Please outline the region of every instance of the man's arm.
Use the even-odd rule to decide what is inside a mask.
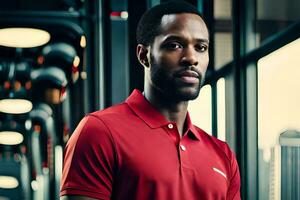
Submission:
[[[237,161],[233,152],[231,152],[231,171],[232,169],[230,180],[230,185],[228,189],[227,198],[225,199],[232,200],[241,200],[240,191],[240,176],[239,169]]]
[[[100,118],[92,115],[87,115],[80,123],[69,140],[64,153],[64,162],[61,183],[60,197],[67,196],[61,199],[92,199],[109,200],[112,194],[112,185],[116,164],[115,146],[112,137],[108,128]]]

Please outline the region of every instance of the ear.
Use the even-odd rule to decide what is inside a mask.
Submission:
[[[148,59],[149,48],[147,46],[140,44],[138,44],[136,50],[136,54],[139,61],[142,66],[143,64],[143,66],[148,68],[149,66],[149,57]]]

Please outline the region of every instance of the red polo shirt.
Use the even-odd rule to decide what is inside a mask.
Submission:
[[[227,144],[207,134],[192,124],[188,114],[186,118],[187,131],[181,139],[177,130],[176,123],[168,121],[147,101],[139,91],[135,90],[124,103],[88,115],[81,121],[68,143],[65,150],[63,172],[60,195],[80,195],[98,199],[129,200],[222,200],[240,199],[240,180],[238,166],[234,155]]]

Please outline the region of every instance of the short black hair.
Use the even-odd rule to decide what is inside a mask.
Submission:
[[[195,14],[199,16],[203,19],[202,15],[201,14],[195,6],[184,1],[176,1],[172,0],[174,1],[170,1],[163,3],[162,3],[153,7],[144,13],[139,22],[137,27],[136,36],[137,42],[138,44],[142,44],[146,46],[150,45],[154,40],[155,37],[160,34],[160,28],[161,20],[164,15],[172,14],[189,13]]]

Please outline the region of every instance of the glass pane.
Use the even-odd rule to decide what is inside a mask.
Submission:
[[[261,42],[262,42],[269,37],[283,30],[289,25],[299,20],[300,18],[300,14],[299,10],[300,6],[300,1],[298,0],[257,0],[257,17],[256,28]]]
[[[217,32],[219,33],[215,33],[215,69],[217,70],[227,63],[229,63],[233,58],[233,54],[232,43],[233,45],[232,38],[232,33]]]
[[[231,15],[232,1],[230,0],[214,0],[214,17],[217,19],[230,19],[232,18]]]
[[[215,28],[215,39],[214,50],[215,54],[214,56],[215,66],[215,70],[217,70],[229,62],[233,59],[233,55],[232,30],[232,13],[231,15],[232,5],[231,0],[214,0],[214,15],[215,21],[214,26],[215,24],[214,30]]]
[[[226,134],[225,125],[226,121],[225,114],[225,80],[224,78],[220,78],[217,82],[217,118],[218,130],[218,134],[217,136],[219,140],[225,141],[226,139]]]
[[[300,143],[299,139],[300,121],[299,112],[300,114],[300,79],[300,67],[299,69],[300,58],[299,54],[300,50],[300,39],[297,40],[285,46],[262,58],[258,62],[258,144],[259,152],[259,200],[272,199],[299,199],[300,177],[299,171],[300,167],[299,157],[300,153]]]
[[[190,101],[188,109],[191,118],[193,123],[194,124],[202,129],[211,135],[212,131],[212,114],[211,95],[211,87],[210,85],[206,85],[201,88],[201,90],[200,94],[196,100]]]

